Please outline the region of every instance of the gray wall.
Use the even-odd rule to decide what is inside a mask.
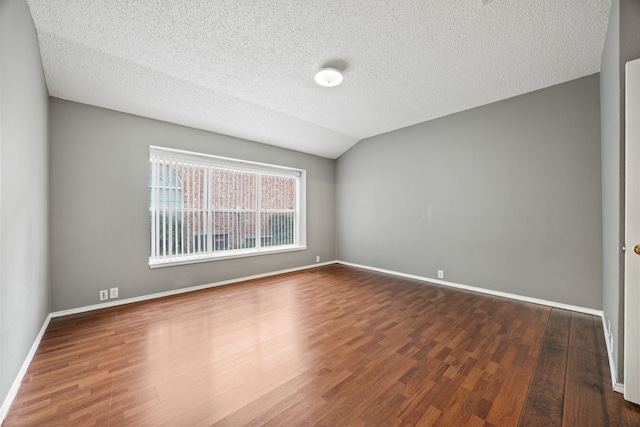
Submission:
[[[624,258],[621,249],[624,243],[624,197],[625,185],[624,181],[625,83],[625,63],[640,57],[640,3],[636,0],[612,0],[608,30],[601,62],[601,76],[602,166],[603,216],[603,308],[605,320],[610,323],[613,340],[614,362],[617,368],[618,382],[623,382],[624,324]],[[631,247],[635,244],[627,242]]]
[[[337,160],[338,259],[345,261],[434,278],[442,268],[447,281],[596,309],[602,309],[602,254],[599,83],[597,74],[556,86],[363,140]]]
[[[3,402],[49,311],[48,264],[48,147],[47,143],[48,125],[48,97],[34,25],[24,0],[0,0],[0,402]]]
[[[51,144],[50,149],[51,187],[51,276],[52,310],[56,311],[98,303],[98,290],[118,286],[121,299],[313,264],[317,254],[324,261],[335,260],[335,161],[284,149],[58,99],[51,97]],[[148,170],[149,144],[299,168],[307,169],[307,250],[292,252],[153,269],[148,268]]]
[[[603,246],[603,310],[605,319],[611,327],[614,363],[621,369],[623,365],[620,359],[622,355],[622,302],[621,298],[622,280],[622,268],[623,222],[621,218],[623,207],[621,168],[622,153],[621,149],[620,106],[619,51],[619,0],[612,0],[608,29],[602,56],[600,77],[602,186]]]
[[[640,2],[637,0],[622,0],[620,4],[620,60],[622,66],[629,61],[640,58]],[[622,77],[625,71],[624,67],[620,71]],[[624,88],[625,82],[623,78],[621,82]],[[624,91],[622,95],[624,98]]]

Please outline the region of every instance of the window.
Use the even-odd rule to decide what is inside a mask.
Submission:
[[[301,170],[163,148],[151,147],[150,152],[149,175],[150,248],[149,265],[155,267],[236,257],[305,249],[305,171]]]

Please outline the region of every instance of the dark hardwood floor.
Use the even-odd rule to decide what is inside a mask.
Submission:
[[[325,267],[77,315],[52,319],[3,426],[187,426],[218,425],[327,426],[395,425],[484,426],[611,426],[640,425],[640,410],[612,390],[600,318],[532,304],[443,287],[338,265]]]

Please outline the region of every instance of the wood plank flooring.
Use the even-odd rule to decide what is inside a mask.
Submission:
[[[517,426],[567,426],[640,425],[640,409],[612,391],[600,319],[596,317],[454,289],[338,265],[334,265],[155,300],[54,319],[47,330],[2,426],[202,426],[206,425],[335,426]]]

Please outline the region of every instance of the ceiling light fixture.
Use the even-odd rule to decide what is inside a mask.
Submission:
[[[337,69],[333,68],[322,68],[315,76],[315,80],[319,85],[327,87],[331,87],[339,85],[343,81],[343,77],[341,73]]]

